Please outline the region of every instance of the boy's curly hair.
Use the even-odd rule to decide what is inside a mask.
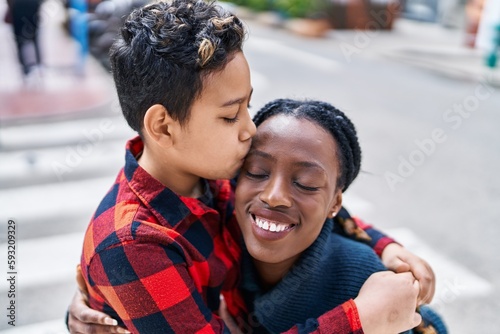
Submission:
[[[141,134],[143,119],[148,108],[155,104],[162,104],[168,111],[170,116],[183,124],[189,119],[189,112],[193,102],[201,93],[203,86],[203,80],[208,74],[222,70],[233,57],[235,53],[242,50],[242,45],[246,34],[242,22],[236,17],[214,3],[201,0],[173,0],[154,3],[135,10],[127,17],[117,39],[110,50],[110,62],[119,100],[125,119],[134,130]]]

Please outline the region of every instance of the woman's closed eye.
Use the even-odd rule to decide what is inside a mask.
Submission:
[[[262,179],[267,177],[268,175],[267,173],[263,172],[251,172],[247,170],[246,173],[247,176],[253,179]]]
[[[319,187],[315,187],[307,186],[295,181],[294,184],[299,188],[306,191],[311,191],[311,192],[319,190]]]

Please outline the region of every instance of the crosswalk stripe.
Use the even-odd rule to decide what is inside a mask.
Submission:
[[[76,266],[79,262],[83,243],[84,232],[77,232],[79,233],[66,234],[41,238],[22,240],[17,240],[16,247],[17,285],[23,289],[44,285],[44,284],[62,282],[74,279],[76,271]],[[7,290],[7,280],[1,280],[2,284],[0,290]],[[1,243],[0,249],[7,249],[7,243]],[[6,263],[6,260],[2,258],[0,263]],[[6,253],[2,252],[1,257],[5,257]]]
[[[85,173],[89,175],[109,174],[110,173],[116,174],[123,165],[124,159],[124,140],[113,140],[93,145],[89,145],[84,148],[74,147],[68,146],[60,148],[47,148],[34,151],[30,150],[24,150],[12,152],[8,152],[0,154],[0,160],[9,162],[4,164],[0,164],[0,187],[4,188],[8,188],[40,183],[43,179],[46,182],[59,182],[69,180]]]
[[[68,332],[64,323],[64,319],[59,319],[23,326],[16,326],[15,328],[4,330],[0,330],[0,334],[67,334]]]
[[[434,271],[436,276],[436,291],[433,303],[439,305],[453,302],[458,299],[485,296],[492,292],[493,288],[492,284],[486,280],[480,277],[462,265],[445,256],[440,252],[430,247],[419,237],[414,232],[407,228],[396,228],[384,230],[386,233],[395,239],[415,254],[426,260],[430,264]]]
[[[97,206],[108,190],[111,187],[115,176],[69,182],[55,183],[29,187],[6,189],[0,191],[0,202],[3,208],[0,214],[0,221],[4,222],[8,219],[16,219],[22,230],[22,222],[39,220],[43,217],[55,217],[70,214],[74,215],[79,214],[86,216],[90,219]],[[26,208],[21,211],[20,208]]]
[[[64,121],[45,124],[35,124],[12,126],[2,128],[0,140],[0,144],[4,149],[11,150],[34,147],[37,148],[53,146],[60,146],[63,142],[66,146],[70,143],[77,144],[81,142],[86,142],[97,143],[112,139],[132,137],[135,133],[130,129],[121,115],[113,115],[106,118],[95,119],[97,118]]]

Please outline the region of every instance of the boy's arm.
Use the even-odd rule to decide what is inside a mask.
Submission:
[[[362,221],[359,217],[352,216],[343,206],[334,219],[337,225],[340,229],[336,230],[340,233],[352,239],[366,243],[380,256],[381,256],[386,246],[392,243],[395,243],[395,240]]]
[[[96,254],[90,262],[87,273],[86,268],[82,268],[84,277],[89,277],[87,281],[90,298],[90,306],[96,308],[102,303],[109,304],[130,332],[148,334],[178,332],[194,333],[204,329],[216,333],[228,332],[221,318],[212,312],[205,303],[194,282],[192,275],[196,275],[195,271],[190,271],[180,248],[174,245],[170,247],[162,244],[130,241],[103,250]],[[203,263],[198,263],[199,266],[203,267]]]
[[[355,240],[363,242],[369,245],[377,254],[381,259],[384,265],[390,270],[398,273],[410,271],[419,281],[421,288],[419,299],[419,304],[426,304],[432,301],[435,291],[435,275],[430,265],[424,260],[406,249],[400,244],[390,237],[366,223],[356,216],[352,216],[343,206],[336,217],[335,217],[337,232]]]
[[[285,334],[302,333],[358,334],[375,334],[398,333],[406,331],[419,325],[422,319],[416,311],[416,300],[419,290],[419,284],[410,273],[397,274],[387,271],[372,274],[362,287],[359,294],[354,300],[350,300],[328,312],[316,319],[309,319],[303,324],[296,325]]]

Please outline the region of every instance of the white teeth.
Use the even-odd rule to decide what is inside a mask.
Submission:
[[[264,219],[257,217],[255,217],[255,222],[258,227],[268,231],[275,232],[281,232],[288,228],[289,226],[290,225],[276,223],[274,222],[269,222]]]

